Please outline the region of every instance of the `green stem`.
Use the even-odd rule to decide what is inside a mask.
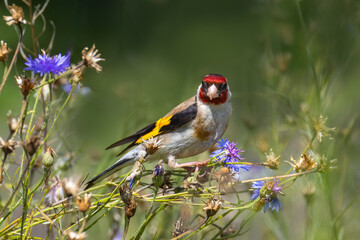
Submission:
[[[159,207],[145,219],[141,225],[136,233],[129,239],[134,240],[139,240],[145,229],[149,222],[161,211],[165,209],[168,205],[169,204],[164,203]]]

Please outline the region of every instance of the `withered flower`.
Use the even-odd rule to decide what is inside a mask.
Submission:
[[[62,182],[63,187],[65,192],[67,196],[77,196],[78,193],[80,189],[80,183],[79,179],[71,177],[67,178],[65,178]]]
[[[64,199],[65,197],[65,195],[62,181],[56,176],[55,175],[55,179],[50,179],[50,181],[54,183],[50,185],[50,191],[47,193],[45,197],[46,201],[47,202],[52,205]]]
[[[223,193],[225,193],[228,188],[232,186],[235,181],[236,183],[236,181],[235,177],[236,173],[232,171],[228,168],[227,167],[223,167],[218,171],[213,172],[213,174],[217,180],[219,184],[219,191]]]
[[[120,196],[125,205],[125,215],[129,218],[130,218],[135,215],[136,210],[137,206],[137,203],[132,195],[132,193],[129,186],[128,186],[126,182],[122,187],[119,187]]]
[[[19,86],[21,92],[24,97],[25,99],[34,87],[35,87],[36,83],[34,80],[30,79],[25,76],[15,76],[16,81],[18,86]]]
[[[67,230],[66,236],[67,234],[67,239],[70,240],[82,240],[86,239],[87,235],[85,232],[74,232],[69,230],[68,232]]]
[[[205,211],[207,215],[207,217],[210,217],[216,214],[221,207],[224,201],[219,197],[219,199],[215,199],[215,197],[213,196],[208,200],[210,201],[206,202],[202,201],[207,205],[204,207],[203,206],[203,211]]]
[[[328,160],[325,156],[321,156],[323,157],[320,157],[319,163],[317,167],[318,171],[323,173],[324,172],[328,172],[326,171],[332,170],[337,168],[336,163],[337,163],[337,159]]]
[[[27,152],[31,157],[37,150],[40,145],[40,137],[37,135],[31,135],[29,139],[26,141],[24,145]]]
[[[91,196],[93,195],[86,193],[85,194],[83,198],[82,198],[79,196],[76,197],[76,203],[78,207],[78,210],[82,212],[86,212],[89,208],[91,205]]]
[[[174,229],[172,232],[172,238],[174,238],[178,236],[187,231],[187,230],[184,226],[184,221],[182,217],[181,217],[176,221]]]
[[[307,202],[308,203],[309,203],[313,202],[315,193],[315,189],[316,191],[314,184],[310,182],[310,183],[307,184],[302,190],[303,195],[304,197]]]
[[[14,152],[14,151],[17,146],[17,142],[13,140],[9,139],[11,140],[5,141],[0,137],[0,147],[4,153],[5,154],[9,154],[13,152]]]
[[[298,162],[291,156],[290,163],[288,160],[287,162],[293,167],[296,172],[302,172],[307,171],[313,169],[317,167],[317,163],[315,162],[313,157],[309,155],[305,154],[302,154]]]
[[[1,42],[0,49],[0,61],[4,61],[5,63],[6,59],[7,61],[8,55],[11,51],[11,49],[9,48],[7,48],[7,43],[2,40]]]
[[[84,71],[86,67],[83,65],[79,65],[81,66],[72,66],[72,75],[70,83],[72,83],[72,81],[76,83],[82,80],[83,76],[82,76]]]
[[[131,171],[131,172],[126,179],[128,181],[130,181],[130,188],[131,188],[134,181],[139,180],[142,176],[143,169],[143,165],[142,165],[141,161],[136,161],[134,165]]]
[[[105,59],[99,57],[101,56],[100,52],[99,54],[97,49],[95,49],[95,45],[94,43],[92,47],[89,51],[88,47],[85,47],[82,51],[82,57],[83,63],[86,67],[93,68],[98,72],[102,72],[102,68],[97,62],[101,61],[105,61]]]
[[[330,139],[332,139],[330,132],[334,132],[335,130],[335,128],[330,128],[325,125],[328,118],[321,115],[320,115],[319,119],[313,119],[313,128],[315,132],[317,135],[317,137],[320,142],[322,141],[322,137],[327,137]]]
[[[155,153],[160,147],[161,149],[161,143],[163,139],[164,138],[156,138],[150,137],[149,139],[145,140],[143,140],[143,144],[142,144],[145,148],[147,155],[151,155]]]
[[[15,24],[26,23],[25,18],[24,20],[24,16],[23,9],[22,8],[17,6],[14,4],[11,6],[9,6],[9,10],[12,16],[3,16],[3,17],[6,22],[6,24],[10,26],[10,25]]]
[[[271,148],[269,154],[265,153],[266,159],[266,161],[265,166],[266,166],[271,169],[277,170],[279,165],[280,165],[280,157],[282,156],[278,155],[277,157]]]
[[[13,117],[9,117],[8,119],[8,123],[9,129],[11,133],[11,134],[15,132],[19,125],[18,119],[17,119]]]

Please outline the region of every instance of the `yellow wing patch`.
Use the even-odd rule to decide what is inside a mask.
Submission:
[[[156,123],[154,129],[150,132],[140,137],[135,143],[138,144],[152,137],[154,137],[162,133],[160,130],[163,126],[169,125],[173,116],[174,115],[170,115],[170,116],[162,118],[159,119]]]

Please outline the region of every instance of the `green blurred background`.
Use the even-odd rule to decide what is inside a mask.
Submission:
[[[72,50],[72,62],[81,61],[81,50],[86,46],[90,47],[94,42],[106,61],[100,63],[104,69],[99,75],[92,69],[86,70],[83,85],[91,88],[91,93],[85,96],[77,95],[67,118],[58,131],[63,132],[72,150],[78,153],[72,174],[94,175],[116,160],[114,152],[103,152],[106,146],[149,123],[166,113],[175,105],[194,94],[204,75],[211,73],[221,73],[228,79],[232,94],[233,115],[226,136],[245,150],[244,157],[249,161],[257,162],[264,159],[263,151],[272,148],[282,155],[282,160],[289,160],[291,154],[296,158],[304,147],[306,138],[296,119],[301,112],[301,105],[306,102],[312,110],[314,83],[314,77],[311,66],[315,67],[317,77],[327,83],[322,99],[323,107],[321,113],[328,117],[328,126],[337,128],[334,139],[323,147],[328,157],[338,159],[338,170],[330,175],[332,190],[325,193],[321,191],[322,183],[318,182],[313,213],[315,239],[330,239],[331,234],[329,211],[340,216],[337,223],[346,240],[360,235],[359,225],[360,213],[358,209],[342,212],[359,194],[359,126],[360,90],[359,43],[360,3],[354,0],[305,0],[300,2],[303,26],[295,0],[220,1],[208,0],[189,1],[161,0],[78,1],[65,0],[50,2],[45,12],[46,19],[54,21],[56,28],[56,37],[52,54]],[[252,224],[252,229],[244,239],[303,239],[305,229],[304,202],[301,190],[302,185],[298,183],[289,190],[284,198],[284,211],[274,215],[259,213]],[[21,105],[20,93],[11,74],[0,98],[0,136],[7,136],[6,114],[10,108],[17,115]],[[0,27],[0,39],[6,41],[12,49],[16,48],[17,35],[2,21]],[[51,36],[50,24],[48,30],[39,41],[46,44]],[[89,232],[107,234],[106,228],[97,227]],[[20,59],[15,70],[21,74],[24,60]],[[331,198],[333,209],[329,210],[323,202],[327,202],[326,197]],[[0,15],[8,15],[1,3]],[[103,219],[102,226],[108,226],[110,220]],[[90,234],[89,239],[98,239]],[[172,222],[177,219],[175,213]]]

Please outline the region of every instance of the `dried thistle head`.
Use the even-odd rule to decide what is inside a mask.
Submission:
[[[314,131],[317,135],[318,140],[321,142],[323,137],[327,137],[330,139],[332,139],[330,132],[335,132],[336,129],[334,128],[330,128],[325,125],[328,118],[321,115],[320,116],[318,119],[313,119],[313,129]]]
[[[66,233],[67,239],[70,240],[82,240],[86,239],[87,235],[85,232],[75,232],[68,230]]]
[[[207,215],[207,217],[210,217],[216,214],[221,207],[224,201],[219,197],[218,199],[214,199],[216,198],[213,196],[208,200],[210,201],[206,202],[202,201],[207,205],[204,207],[203,206],[203,211],[205,211]]]
[[[82,198],[79,196],[76,197],[76,203],[78,207],[78,210],[82,212],[86,212],[89,208],[91,205],[91,196],[93,195],[86,193],[85,194]]]
[[[80,180],[78,178],[68,177],[70,178],[65,178],[62,182],[62,183],[64,190],[65,194],[68,196],[77,196],[80,190]]]
[[[337,163],[337,159],[328,160],[325,156],[321,156],[319,162],[318,166],[317,167],[318,171],[323,173],[329,171],[329,170],[333,170],[337,168],[336,163]]]
[[[10,117],[9,115],[8,119],[8,123],[9,129],[11,134],[14,133],[19,126],[19,120],[13,117]]]
[[[288,160],[287,162],[293,167],[296,172],[302,172],[307,171],[313,169],[317,167],[317,163],[315,162],[313,157],[309,155],[305,154],[302,154],[298,162],[291,156],[290,163]]]
[[[11,51],[11,49],[9,48],[7,48],[7,43],[2,40],[0,44],[0,61],[6,62],[5,61],[7,60],[8,56],[8,55]]]
[[[132,193],[129,185],[125,182],[125,184],[121,187],[119,187],[120,195],[121,198],[125,205],[125,215],[129,218],[130,218],[135,215],[136,210],[137,206],[137,203],[135,199],[132,195]]]
[[[223,167],[218,171],[213,172],[213,177],[214,175],[219,184],[219,190],[221,193],[225,193],[229,187],[231,187],[236,180],[235,178],[236,172],[231,171],[230,169],[226,167]]]
[[[311,183],[308,183],[304,188],[303,186],[302,192],[304,197],[308,203],[311,203],[314,199],[315,189],[316,191],[314,183],[309,182]]]
[[[83,76],[82,76],[86,67],[84,65],[80,64],[79,66],[72,66],[72,75],[70,79],[70,83],[75,82],[75,83],[80,82],[83,78]]]
[[[28,154],[31,156],[36,152],[41,143],[40,142],[40,137],[38,135],[34,134],[32,135],[31,135],[29,139],[24,143],[24,146]]]
[[[143,144],[142,144],[145,148],[147,155],[151,155],[155,153],[160,147],[161,149],[161,143],[163,139],[164,138],[156,138],[150,137],[149,139],[145,140],[143,140]]]
[[[174,238],[178,236],[187,231],[187,230],[184,225],[184,221],[182,217],[181,217],[176,221],[174,229],[172,232],[172,238]]]
[[[280,165],[280,157],[282,156],[278,155],[277,157],[271,148],[269,154],[265,153],[266,159],[266,161],[265,166],[266,166],[271,169],[277,170],[279,165]]]
[[[19,86],[21,92],[24,97],[25,99],[34,87],[35,87],[36,83],[34,80],[30,79],[25,76],[15,76],[16,81],[18,86]]]
[[[17,6],[14,4],[11,6],[9,6],[9,10],[11,14],[11,16],[3,16],[3,17],[6,22],[6,24],[10,26],[10,25],[15,24],[26,23],[25,18],[24,20],[24,16],[23,9],[22,8]]]
[[[54,179],[49,179],[49,181],[53,182],[50,187],[50,189],[48,193],[46,194],[45,199],[49,204],[54,204],[64,199],[65,198],[65,194],[63,186],[63,183],[56,175]]]
[[[89,51],[88,47],[85,47],[82,51],[82,57],[83,65],[90,68],[94,68],[97,72],[101,72],[102,71],[102,67],[96,62],[102,61],[105,61],[105,59],[99,57],[101,56],[100,52],[99,54],[97,49],[95,49],[95,45],[94,43],[92,47]]]
[[[17,142],[11,139],[7,141],[4,141],[0,136],[0,147],[4,153],[5,154],[9,154],[13,152],[14,152],[15,148],[18,146]]]

